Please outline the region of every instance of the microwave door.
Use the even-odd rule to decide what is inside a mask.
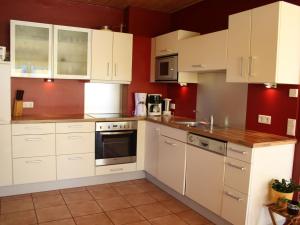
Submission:
[[[157,59],[156,64],[156,80],[161,81],[176,81],[177,79],[177,64],[178,63],[174,62],[173,56],[172,58],[168,57],[170,58],[161,58]]]

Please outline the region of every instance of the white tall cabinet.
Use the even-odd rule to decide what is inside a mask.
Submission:
[[[11,140],[11,126],[10,124],[2,125],[0,123],[0,141],[1,145],[0,150],[0,163],[1,167],[0,172],[0,186],[4,186],[11,185],[12,183],[12,159]]]
[[[300,41],[300,28],[299,24],[300,18],[300,7],[283,1],[273,3],[229,16],[228,50],[227,71],[227,82],[265,83],[273,83],[296,84],[300,84]]]
[[[130,83],[132,79],[132,57],[133,39],[133,35],[131,34],[115,32],[104,30],[93,30],[92,35],[92,74],[91,79],[101,81],[107,82],[122,83]]]
[[[52,52],[53,40],[52,36],[53,32],[53,26],[50,24],[46,24],[12,20],[10,25],[11,27],[11,45],[10,49],[11,55],[11,76],[16,77],[48,78],[52,77]]]

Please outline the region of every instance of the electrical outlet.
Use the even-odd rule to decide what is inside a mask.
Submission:
[[[270,125],[271,123],[271,116],[265,115],[258,115],[258,123],[266,124]]]
[[[170,109],[175,110],[176,106],[175,103],[171,103],[170,105]]]
[[[34,108],[34,102],[33,101],[29,101],[27,102],[23,102],[23,108]]]
[[[287,128],[287,135],[294,136],[296,135],[296,120],[294,119],[288,119]]]
[[[298,97],[298,89],[289,89],[289,97],[296,98]]]

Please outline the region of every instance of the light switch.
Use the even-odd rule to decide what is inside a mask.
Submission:
[[[287,128],[287,135],[294,136],[296,135],[296,119],[288,119]]]
[[[289,97],[297,98],[298,96],[298,89],[289,89]]]
[[[23,108],[34,108],[34,102],[32,101],[25,102],[27,101],[23,102]]]

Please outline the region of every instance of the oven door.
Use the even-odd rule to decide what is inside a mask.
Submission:
[[[96,166],[107,165],[120,164],[127,163],[136,162],[136,156],[137,134],[137,130],[130,130],[126,131],[96,131],[95,155],[96,161]]]
[[[172,81],[176,82],[178,79],[178,68],[177,61],[178,57],[176,54],[175,56],[161,57],[156,59],[156,81]]]

